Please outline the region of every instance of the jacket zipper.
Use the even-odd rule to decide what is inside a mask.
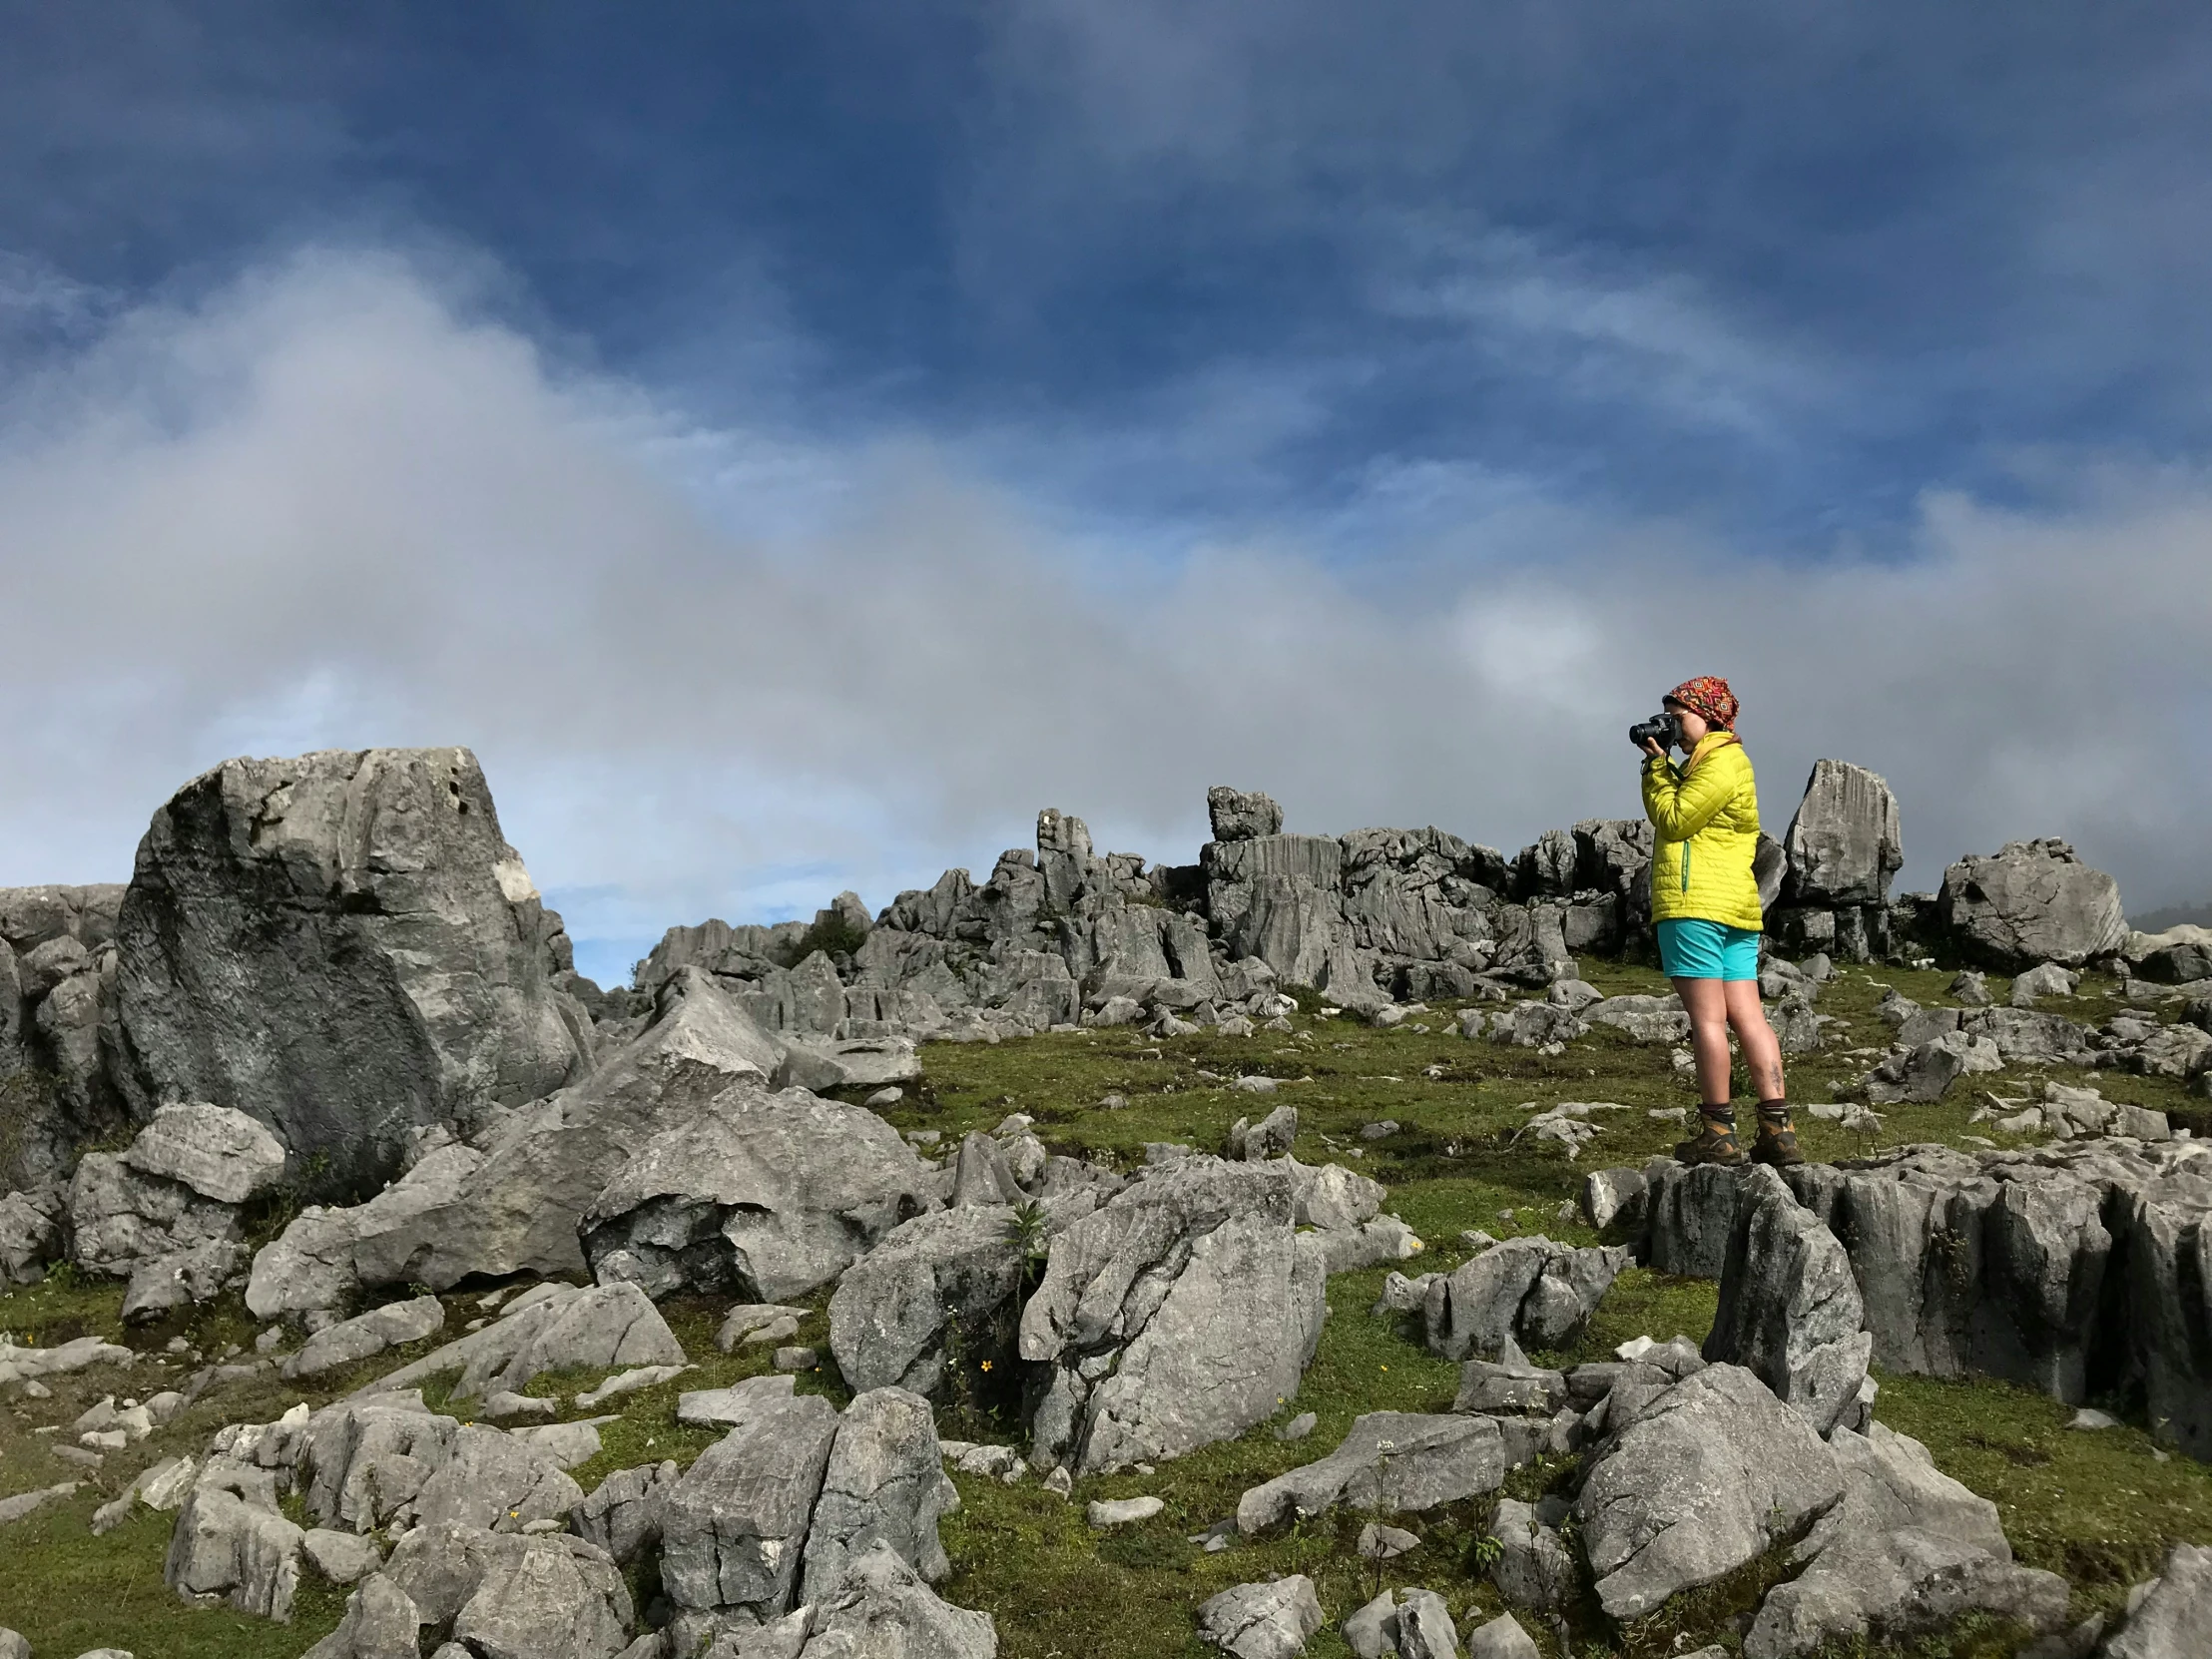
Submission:
[[[1684,840],[1681,864],[1680,890],[1687,894],[1690,884],[1692,841]]]

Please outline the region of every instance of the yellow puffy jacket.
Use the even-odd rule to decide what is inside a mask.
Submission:
[[[1753,768],[1740,742],[1731,733],[1713,732],[1702,738],[1681,768],[1662,756],[1646,758],[1641,787],[1647,817],[1656,829],[1656,844],[1651,869],[1653,921],[1697,918],[1755,931],[1763,927],[1763,910],[1753,869],[1760,825]]]

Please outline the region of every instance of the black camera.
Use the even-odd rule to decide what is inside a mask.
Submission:
[[[1673,710],[1663,710],[1659,715],[1634,725],[1629,730],[1629,742],[1640,749],[1647,743],[1657,743],[1663,752],[1677,747],[1682,739],[1678,715]]]

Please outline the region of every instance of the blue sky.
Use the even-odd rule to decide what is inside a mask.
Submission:
[[[120,878],[150,808],[191,772],[242,749],[462,741],[484,756],[509,831],[609,978],[671,921],[806,911],[848,883],[875,905],[949,861],[983,866],[1049,803],[1152,856],[1190,857],[1208,781],[1274,789],[1305,828],[1426,821],[1511,846],[1554,822],[1635,810],[1618,727],[1689,672],[1736,677],[1778,829],[1815,754],[1865,760],[1899,784],[1914,880],[2010,835],[2069,833],[2147,904],[2205,896],[2212,412],[2212,12],[2171,6],[1119,4],[0,6],[0,574],[39,629],[11,655],[0,880]]]

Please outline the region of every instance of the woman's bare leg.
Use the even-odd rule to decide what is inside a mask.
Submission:
[[[1690,1018],[1692,1050],[1695,1057],[1701,1106],[1728,1110],[1731,1102],[1731,1058],[1728,1042],[1730,1012],[1723,980],[1696,978],[1675,978],[1672,982]]]
[[[1727,1024],[1733,1026],[1756,1096],[1762,1102],[1781,1101],[1787,1097],[1779,1042],[1765,1016],[1757,981],[1722,981]]]

